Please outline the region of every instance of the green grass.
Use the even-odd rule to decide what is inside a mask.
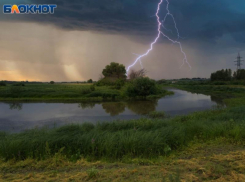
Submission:
[[[3,98],[8,99],[8,98],[12,99],[29,98],[41,98],[39,99],[46,98],[71,98],[82,97],[85,95],[81,92],[85,89],[89,89],[90,85],[84,84],[33,84],[27,84],[24,86],[19,87],[9,84],[5,87],[1,87],[0,90],[0,97]]]
[[[243,143],[245,138],[245,97],[241,96],[240,88],[229,88],[232,92],[234,98],[228,98],[224,100],[228,107],[226,108],[217,108],[212,110],[194,113],[187,116],[179,116],[172,118],[164,118],[164,112],[153,112],[148,115],[152,118],[146,118],[128,121],[119,121],[99,123],[95,125],[88,123],[81,125],[70,125],[59,128],[49,129],[45,128],[41,129],[35,129],[21,133],[14,134],[0,133],[0,157],[6,160],[13,159],[20,160],[28,158],[32,158],[40,160],[61,153],[66,156],[71,160],[75,160],[83,157],[95,160],[104,158],[116,160],[120,160],[126,156],[132,158],[136,157],[153,158],[162,155],[167,155],[174,151],[184,147],[194,140],[205,141],[223,137],[235,143]],[[211,86],[211,90],[221,90],[216,86]],[[221,92],[226,93],[227,88],[223,88]],[[199,86],[203,88],[207,86]]]
[[[40,160],[28,158],[29,159],[18,161],[14,160],[10,160],[6,162],[0,160],[0,181],[26,181],[30,182],[51,181],[105,181],[142,181],[146,182],[151,181],[164,181],[168,182],[175,181],[245,181],[245,151],[242,145],[231,144],[223,138],[218,138],[218,139],[205,142],[196,141],[192,143],[187,147],[182,150],[177,151],[167,157],[159,157],[155,159],[148,159],[136,158],[132,159],[126,158],[126,160],[110,162],[104,160],[98,161],[89,161],[83,158],[76,161],[71,162],[63,155],[58,154],[54,157],[50,157],[44,160]]]
[[[150,118],[164,118],[166,115],[164,111],[159,111],[161,112],[157,111],[152,111],[154,112],[150,112],[147,116]]]
[[[6,86],[0,87],[0,101],[20,101],[29,102],[27,101],[34,102],[38,101],[53,102],[69,102],[90,101],[114,100],[125,100],[129,99],[124,95],[124,88],[118,90],[111,86],[92,86],[92,84],[35,84],[31,84],[25,83],[25,86],[14,86],[10,84]],[[156,97],[162,97],[166,95],[172,94],[172,92],[167,91],[163,90],[162,94]],[[157,96],[150,96],[149,99],[154,98]]]
[[[36,129],[16,134],[0,133],[0,180],[5,181],[17,180],[22,181],[113,181],[209,181],[213,180],[224,181],[245,181],[245,152],[244,148],[245,140],[245,99],[243,92],[239,87],[227,86],[220,88],[215,85],[213,86],[203,86],[195,87],[194,90],[200,93],[215,93],[221,96],[225,96],[224,102],[227,108],[218,108],[208,111],[198,112],[185,116],[179,116],[172,118],[163,118],[165,114],[156,112],[151,114],[154,119],[147,118],[128,121],[123,121],[107,122],[95,125],[88,123],[81,125],[72,125],[51,129]],[[185,89],[191,91],[192,87],[186,86]],[[230,95],[226,95],[228,89]]]
[[[191,84],[183,85],[179,85],[175,84],[177,85],[171,85],[173,86],[177,88],[178,88],[190,91],[194,93],[205,93],[214,95],[217,94],[223,94],[220,96],[236,96],[234,95],[243,96],[241,95],[245,93],[245,87],[242,85],[239,86],[235,85],[189,85]]]
[[[162,119],[143,119],[127,121],[107,122],[95,125],[88,123],[81,125],[74,125],[64,126],[60,128],[52,129],[36,129],[16,134],[10,134],[2,133],[0,137],[0,157],[8,160],[14,158],[20,160],[28,158],[44,159],[49,155],[53,156],[62,150],[62,153],[72,160],[82,156],[87,158],[96,159],[106,158],[111,159],[121,159],[126,156],[133,157],[156,157],[160,155],[166,155],[178,149],[186,146],[191,142],[196,139],[204,141],[221,137],[226,138],[234,142],[243,142],[245,138],[245,106],[239,106],[216,110],[195,113],[187,116],[180,116],[172,118]]]

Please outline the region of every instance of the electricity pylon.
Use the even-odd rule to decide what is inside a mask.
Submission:
[[[240,62],[244,61],[240,58],[242,58],[240,55],[240,53],[238,53],[237,60],[234,62],[236,62],[237,70],[240,70],[241,68],[242,63]]]

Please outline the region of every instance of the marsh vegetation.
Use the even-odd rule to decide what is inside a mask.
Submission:
[[[173,83],[165,80],[156,81],[140,77],[128,82],[119,74],[116,80],[106,77],[94,84],[79,85],[53,84],[16,86],[10,85],[0,87],[0,94],[1,98],[18,99],[63,99],[98,98],[102,100],[111,99],[128,99],[137,98],[150,99],[168,94],[163,88],[171,86],[192,92],[212,95],[213,100],[221,96],[221,103],[226,107],[217,107],[209,110],[182,116],[166,117],[165,113],[155,111],[147,113],[147,117],[138,119],[99,123],[95,124],[89,123],[68,125],[56,128],[46,128],[34,129],[19,133],[0,133],[0,170],[4,172],[1,179],[9,179],[11,169],[10,164],[18,170],[29,170],[30,165],[35,166],[31,169],[35,171],[40,169],[40,165],[45,169],[48,165],[51,169],[58,170],[53,175],[52,179],[60,179],[65,165],[70,171],[70,175],[74,181],[84,180],[103,181],[109,177],[113,180],[123,179],[142,180],[138,177],[150,180],[174,181],[187,180],[193,181],[214,180],[227,180],[236,181],[245,179],[245,167],[241,161],[244,161],[245,121],[245,92],[244,81],[231,78],[229,81],[219,80],[181,80]],[[74,170],[83,165],[83,171],[79,176]],[[110,105],[104,104],[105,110],[111,109]],[[32,176],[21,176],[28,179],[33,180]],[[108,167],[113,161],[117,166]],[[146,172],[144,166],[148,166],[150,172]],[[120,103],[116,108],[123,109]],[[104,72],[108,75],[114,72]],[[85,107],[82,103],[80,107]],[[231,75],[228,69],[227,73]],[[176,169],[178,166],[181,170]],[[9,88],[10,92],[6,92]]]

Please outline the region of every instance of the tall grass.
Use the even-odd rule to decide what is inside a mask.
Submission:
[[[243,142],[245,138],[245,106],[214,110],[192,114],[188,116],[179,116],[174,118],[160,119],[143,119],[127,121],[107,122],[94,125],[88,123],[81,125],[74,125],[64,126],[60,128],[52,129],[36,129],[16,134],[12,134],[0,133],[0,156],[6,160],[11,159],[21,160],[27,158],[44,159],[57,153],[61,153],[72,160],[80,157],[84,157],[94,159],[106,158],[115,159],[120,159],[125,156],[134,157],[153,157],[161,155],[165,155],[181,147],[189,145],[187,144],[196,139],[205,141],[219,137],[224,137],[234,142]]]
[[[9,84],[6,86],[0,88],[0,100],[3,101],[55,101],[53,102],[60,101],[77,101],[90,100],[92,101],[97,99],[98,101],[105,100],[128,100],[124,93],[125,90],[124,87],[117,89],[112,86],[97,86],[90,84],[31,84],[25,83],[25,86],[20,86],[18,83],[15,87],[13,84]],[[156,98],[166,96],[172,93],[163,89],[161,94],[156,96],[152,95],[149,97]]]
[[[9,84],[5,87],[0,87],[0,100],[5,101],[56,101],[89,100],[93,101],[96,97],[98,101],[105,98],[108,99],[113,99],[120,95],[120,91],[116,91],[110,87],[96,87],[91,84],[30,84],[26,83],[25,87],[19,86],[14,86]]]

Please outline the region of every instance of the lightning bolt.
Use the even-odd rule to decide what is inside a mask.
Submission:
[[[177,24],[173,15],[173,14],[170,13],[169,8],[169,2],[170,1],[166,0],[167,4],[166,8],[167,12],[167,13],[164,18],[162,22],[163,22],[163,27],[166,29],[164,26],[164,24],[168,16],[170,16],[172,19],[174,23],[175,28],[177,33],[178,39],[180,38],[180,34],[178,28],[177,29]]]
[[[158,16],[160,9],[160,7],[163,2],[163,0],[160,0],[159,4],[158,2],[158,6],[156,14],[157,19],[158,23],[158,34],[154,41],[154,42],[151,43],[150,49],[148,49],[146,53],[142,55],[139,56],[134,62],[134,63],[127,68],[127,74],[131,68],[132,67],[140,60],[142,59],[140,58],[147,56],[149,53],[150,52],[153,50],[153,45],[156,44],[156,43],[160,37],[161,33],[161,27],[162,23],[160,21],[160,17]]]
[[[170,31],[167,29],[166,29],[164,25],[165,22],[168,16],[170,16],[172,19],[174,23],[175,28],[177,33],[178,39],[180,38],[179,30],[178,30],[176,22],[174,16],[170,13],[169,8],[169,2],[170,1],[166,0],[167,4],[166,8],[167,12],[167,13],[161,23],[159,15],[161,4],[162,6],[163,0],[160,0],[159,4],[158,2],[157,10],[155,16],[157,17],[158,27],[158,32],[157,36],[153,42],[151,44],[149,49],[143,54],[138,56],[136,60],[127,68],[127,75],[129,71],[133,66],[135,66],[140,60],[140,62],[142,66],[141,59],[142,58],[146,56],[153,50],[153,46],[156,44],[160,37],[162,35],[174,44],[178,44],[180,48],[180,50],[184,57],[183,60],[183,62],[180,68],[186,63],[189,67],[191,70],[191,66],[189,63],[187,59],[186,53],[183,50],[181,42],[173,40],[161,31],[161,27],[165,28],[163,29]]]
[[[141,60],[139,60],[142,70],[144,68]],[[140,56],[139,54],[132,53],[133,55]]]

